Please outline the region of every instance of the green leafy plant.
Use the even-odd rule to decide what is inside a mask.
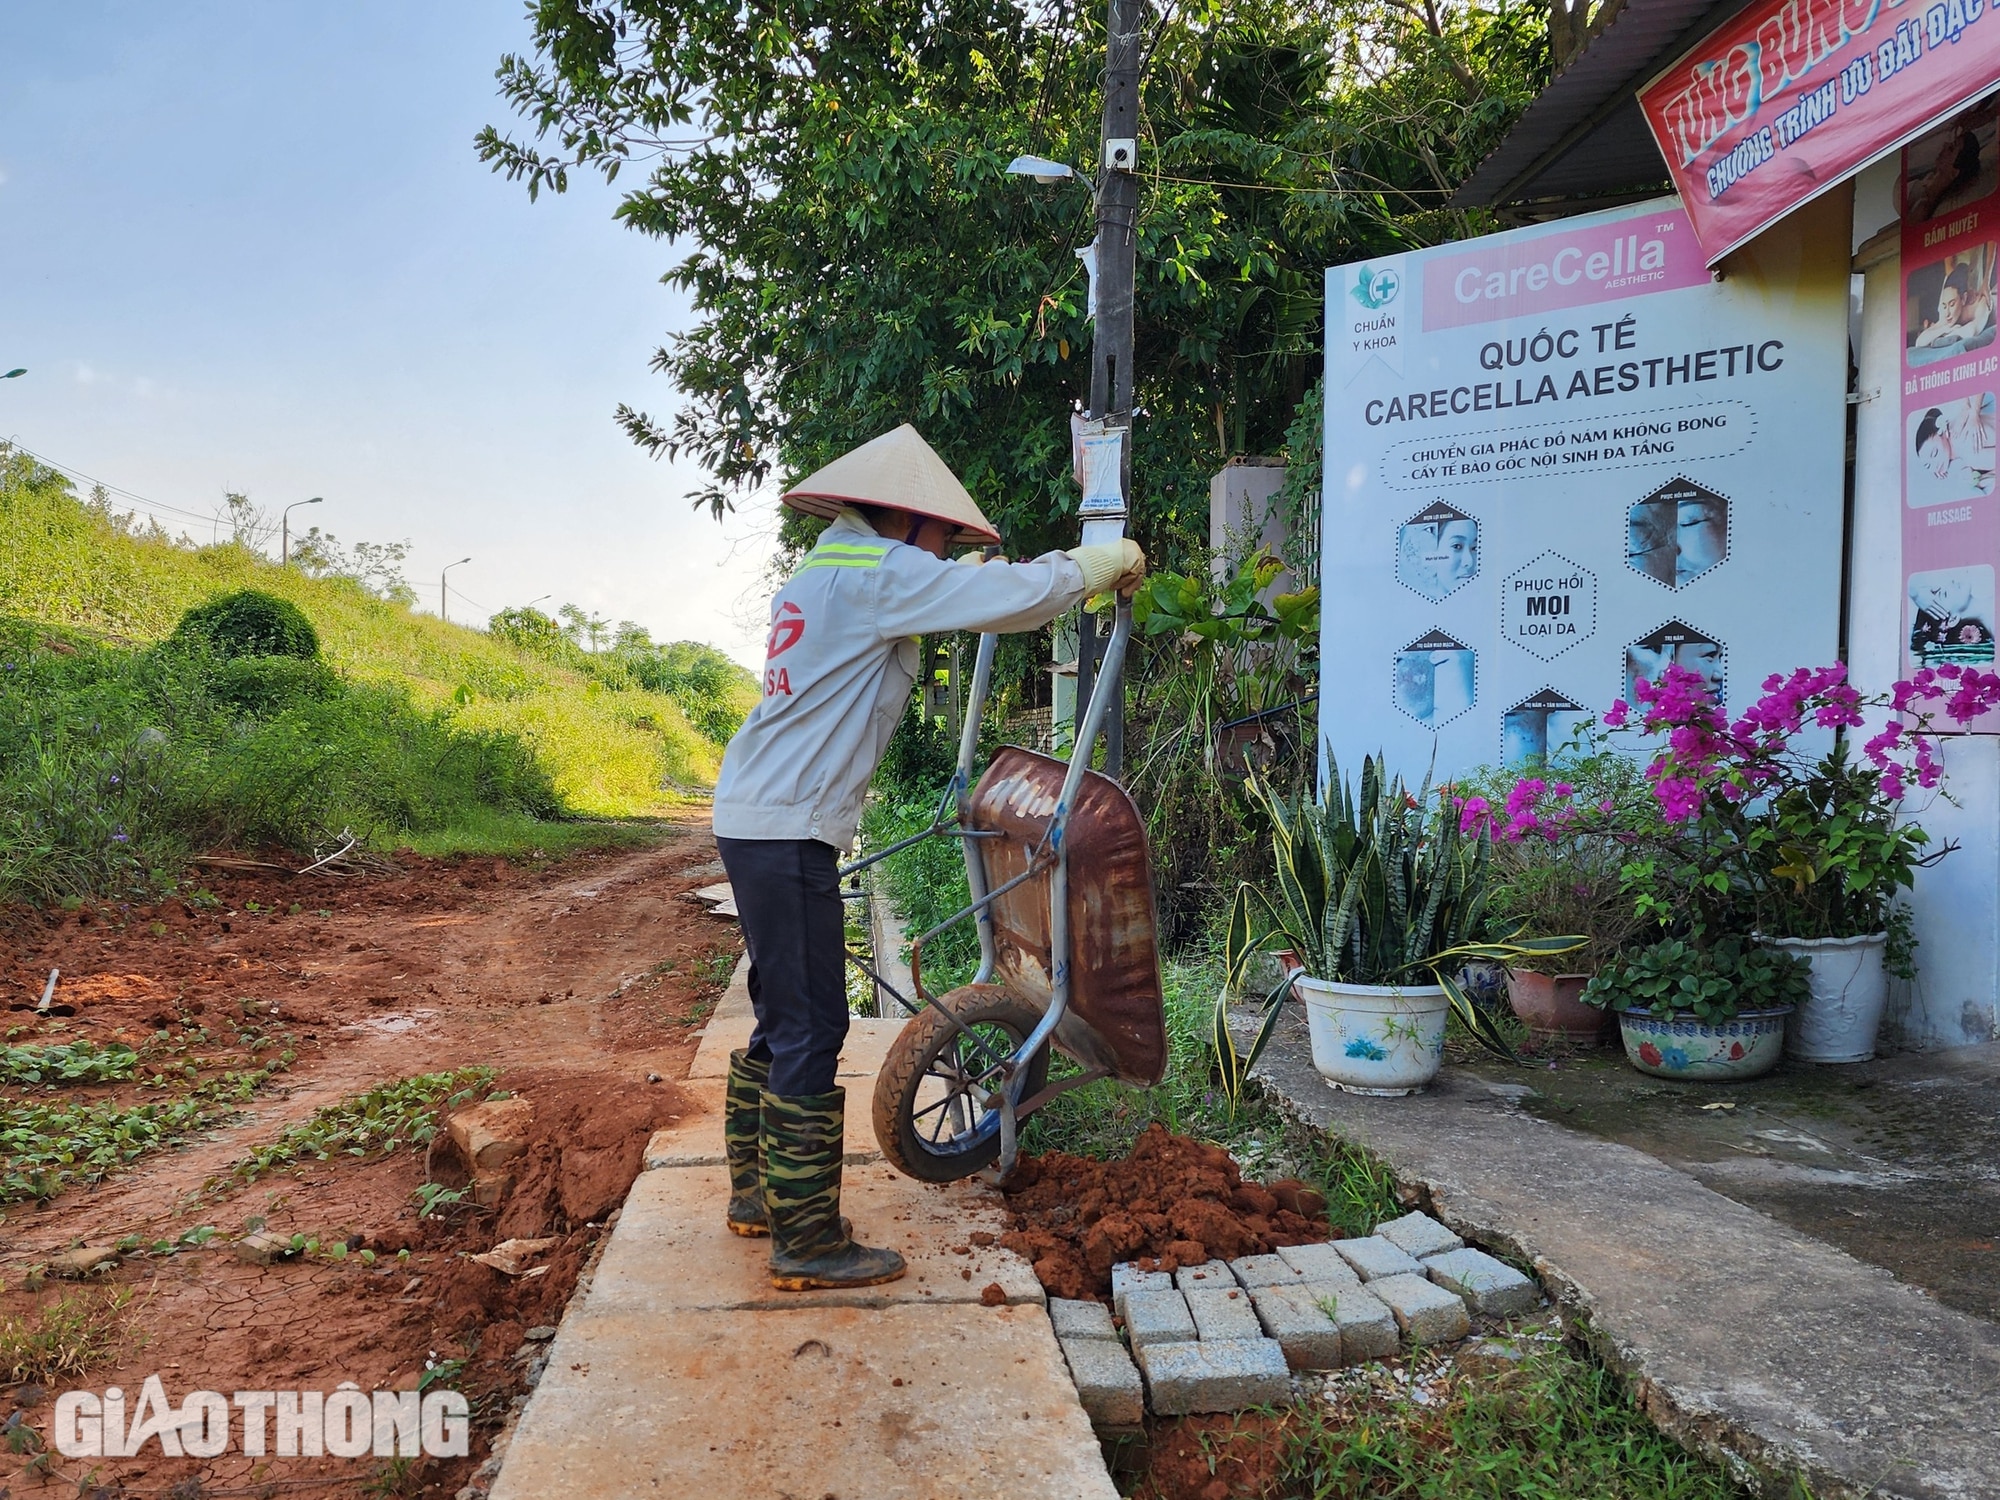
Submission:
[[[1491,1016],[1474,1004],[1456,977],[1465,964],[1481,960],[1510,963],[1562,953],[1582,946],[1577,936],[1521,937],[1518,923],[1495,931],[1487,920],[1491,849],[1483,833],[1466,833],[1449,801],[1425,785],[1414,794],[1371,756],[1364,760],[1358,791],[1332,766],[1324,802],[1274,797],[1258,788],[1272,819],[1276,872],[1270,889],[1240,884],[1229,911],[1225,948],[1229,984],[1239,987],[1255,954],[1291,951],[1304,967],[1283,977],[1265,1001],[1265,1017],[1249,1055],[1238,1055],[1227,1028],[1224,996],[1216,1002],[1213,1040],[1225,1087],[1235,1094],[1274,1029],[1278,1005],[1294,987],[1298,971],[1323,980],[1364,985],[1435,984],[1444,989],[1453,1013],[1481,1046],[1510,1059],[1513,1051]]]
[[[0,1082],[19,1085],[100,1083],[130,1080],[140,1061],[138,1052],[116,1041],[99,1047],[84,1039],[73,1043],[38,1046],[9,1046],[0,1050]]]
[[[290,601],[256,589],[242,589],[219,596],[185,612],[170,639],[180,644],[199,643],[222,658],[280,656],[309,660],[319,656],[319,638],[308,616]]]
[[[428,1181],[418,1185],[413,1194],[419,1204],[419,1218],[442,1217],[444,1210],[463,1204],[469,1191],[468,1187],[450,1188],[438,1183]]]
[[[1709,1025],[1726,1021],[1745,1011],[1769,1010],[1802,1003],[1809,997],[1808,960],[1761,946],[1748,938],[1726,937],[1702,942],[1685,938],[1666,938],[1615,959],[1593,977],[1580,996],[1587,1004],[1660,1016],[1688,1014]]]
[[[282,1132],[277,1138],[240,1159],[220,1181],[224,1183],[248,1183],[269,1172],[291,1166],[303,1160],[326,1160],[336,1153],[354,1156],[384,1155],[407,1146],[425,1146],[435,1137],[442,1115],[484,1090],[497,1074],[494,1068],[473,1066],[406,1078],[316,1111],[311,1118]]]

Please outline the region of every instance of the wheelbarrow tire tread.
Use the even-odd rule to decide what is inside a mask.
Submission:
[[[877,1078],[872,1107],[872,1122],[878,1144],[891,1165],[917,1180],[934,1183],[958,1181],[990,1166],[998,1158],[1000,1142],[997,1128],[967,1149],[945,1153],[934,1150],[917,1131],[913,1118],[919,1089],[931,1063],[957,1034],[957,1029],[936,1008],[946,1004],[966,1025],[995,1024],[1010,1032],[1018,1046],[1041,1020],[1041,1013],[997,984],[964,986],[945,995],[909,1020],[891,1043]],[[1031,1062],[1023,1098],[1038,1092],[1046,1082],[1050,1049],[1046,1043]]]

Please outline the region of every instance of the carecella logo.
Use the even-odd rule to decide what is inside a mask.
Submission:
[[[166,1457],[216,1458],[233,1445],[246,1456],[307,1457],[415,1456],[462,1457],[468,1455],[468,1398],[455,1390],[365,1392],[349,1381],[332,1391],[237,1391],[231,1399],[216,1391],[193,1391],[175,1406],[157,1375],[148,1375],[131,1406],[123,1389],[64,1392],[55,1403],[52,1442],[57,1451],[68,1458],[134,1457],[152,1440]]]
[[[1392,268],[1376,268],[1365,265],[1358,268],[1351,295],[1365,308],[1375,311],[1396,300],[1400,290],[1400,275]]]

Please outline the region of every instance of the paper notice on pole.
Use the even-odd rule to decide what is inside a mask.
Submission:
[[[1083,436],[1080,444],[1082,452],[1082,494],[1080,513],[1085,516],[1122,515],[1126,510],[1122,482],[1122,464],[1125,429],[1119,428]]]

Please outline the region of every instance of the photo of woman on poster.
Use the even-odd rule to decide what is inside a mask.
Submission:
[[[1728,551],[1728,499],[1682,476],[1652,493],[1628,509],[1627,562],[1633,569],[1677,590],[1726,560]]]
[[[1726,653],[1721,643],[1680,622],[1673,622],[1627,646],[1624,695],[1627,702],[1636,702],[1635,683],[1641,679],[1657,684],[1671,664],[1698,674],[1718,704],[1726,702]]]
[[[1996,400],[1992,391],[1917,409],[1908,414],[1910,453],[1906,491],[1909,506],[1922,507],[1971,499],[1993,493],[1996,443]]]
[[[1967,111],[1908,147],[1909,181],[1905,190],[1906,222],[1921,223],[1950,214],[1993,193],[2000,185],[2000,153],[1995,150],[1996,102],[1990,100]]]
[[[1947,662],[1989,664],[1994,661],[1995,574],[1988,564],[1910,574],[1907,587],[1911,608],[1910,654],[1916,665],[1932,666]]]
[[[1502,717],[1501,763],[1504,767],[1523,769],[1547,762],[1552,753],[1562,750],[1593,717],[1582,705],[1552,688],[1545,688],[1509,709]]]
[[[1989,345],[1994,340],[1996,246],[1989,241],[1911,271],[1906,288],[1908,346],[1905,363],[1913,367],[1960,355]]]
[[[1479,563],[1479,525],[1475,519],[1441,502],[1417,514],[1399,528],[1396,570],[1399,582],[1433,602],[1437,602],[1477,575]]]

